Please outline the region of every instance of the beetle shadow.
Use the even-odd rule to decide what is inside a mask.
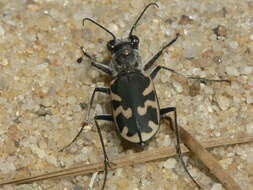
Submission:
[[[145,147],[147,144],[146,142],[145,146],[139,145],[141,144],[131,143],[127,141],[122,138],[121,139],[121,145],[125,151],[130,149],[135,151],[136,152],[140,152],[144,151]]]

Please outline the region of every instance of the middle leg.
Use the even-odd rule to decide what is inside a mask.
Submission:
[[[172,72],[181,76],[187,79],[199,80],[201,83],[212,82],[225,82],[230,83],[230,81],[229,80],[225,80],[221,79],[222,80],[210,79],[198,77],[186,76],[182,74],[177,72],[174,70],[167,67],[158,65],[159,66],[156,66],[154,70],[151,72],[150,76],[152,79],[152,80],[157,76],[158,72],[162,69]]]

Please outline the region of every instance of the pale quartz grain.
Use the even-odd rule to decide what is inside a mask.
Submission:
[[[2,25],[0,25],[0,37],[2,37],[3,39],[5,32],[5,31]]]
[[[212,190],[222,190],[223,189],[221,184],[216,183],[214,184],[213,185],[211,189]]]
[[[240,69],[239,68],[241,74],[243,74],[247,75],[251,73],[252,73],[253,69],[253,66],[241,66]]]
[[[6,174],[16,171],[16,167],[14,163],[9,159],[7,160],[1,159],[0,162],[1,160],[0,165],[0,171],[4,174]]]
[[[183,91],[183,87],[182,86],[179,82],[175,81],[174,83],[173,81],[173,85],[175,89],[178,93],[181,93]]]
[[[161,146],[168,146],[172,144],[172,140],[170,136],[169,135],[165,135],[163,140],[161,140]]]
[[[226,69],[226,73],[227,71],[228,75],[236,76],[240,76],[239,75],[238,69],[232,66],[227,66]]]
[[[226,158],[228,159],[219,160],[219,162],[223,168],[228,169],[229,165],[233,162],[233,158]]]
[[[252,121],[246,125],[246,129],[248,133],[253,134],[253,121]]]
[[[177,164],[177,160],[173,158],[169,158],[171,159],[166,160],[163,165],[163,167],[167,169],[171,169],[175,168]]]
[[[227,110],[230,106],[230,99],[224,96],[219,96],[217,97],[217,101],[219,105],[219,106],[223,111]]]
[[[103,113],[103,109],[101,105],[97,104],[95,110],[97,114],[102,114]]]
[[[253,34],[251,34],[250,37],[251,40],[253,40]]]
[[[68,103],[71,104],[75,104],[76,102],[76,98],[73,96],[71,96],[67,98]]]
[[[108,27],[110,31],[114,32],[112,33],[117,33],[119,29],[119,27],[115,24],[110,24]]]
[[[9,84],[8,84],[7,80],[3,77],[0,76],[0,90],[4,90],[7,89]]]
[[[6,66],[10,63],[9,62],[7,58],[2,58],[0,62],[0,65],[5,66]]]
[[[247,105],[248,104],[253,104],[253,95],[248,95],[246,98]]]
[[[183,43],[183,47],[184,51],[183,52],[183,56],[188,59],[191,59],[196,57],[200,54],[200,50],[199,47],[192,43],[192,41],[184,41]]]
[[[238,42],[234,41],[230,41],[229,44],[230,47],[234,49],[237,49],[239,45]]]

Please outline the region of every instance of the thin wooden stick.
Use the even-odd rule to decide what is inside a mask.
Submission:
[[[103,169],[103,161],[99,162],[90,164],[84,164],[80,165],[67,169],[63,169],[33,176],[28,177],[16,178],[9,180],[4,180],[0,181],[0,185],[11,184],[20,184],[29,183],[41,180],[59,178],[70,176],[84,175],[104,170]],[[163,147],[153,150],[149,151],[145,151],[128,155],[121,156],[116,158],[109,159],[115,164],[112,164],[112,169],[119,168],[139,163],[143,163],[167,158],[176,155],[175,147],[168,146],[170,147]],[[212,148],[216,147],[223,146],[238,144],[253,142],[253,136],[244,136],[246,137],[232,138],[214,138],[210,140],[201,142],[202,145],[206,148]],[[185,146],[181,146],[183,153],[188,152],[188,150]],[[182,134],[183,130],[181,129],[182,136],[186,136],[185,138],[189,140],[187,133]]]
[[[198,159],[202,161],[204,164],[209,170],[224,186],[227,190],[242,190],[239,185],[229,174],[226,170],[222,168],[222,167],[210,153],[189,133],[182,127],[178,127],[180,128],[180,133],[181,139],[188,149],[196,155]]]

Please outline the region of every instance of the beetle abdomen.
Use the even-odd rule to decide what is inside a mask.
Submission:
[[[159,129],[159,122],[160,118],[159,111],[159,107],[155,90],[151,79],[139,71],[128,73],[121,75],[117,78],[111,83],[111,95],[113,114],[114,120],[116,124],[117,129],[121,136],[126,140],[133,143],[142,143],[149,140],[150,138],[154,136]]]

